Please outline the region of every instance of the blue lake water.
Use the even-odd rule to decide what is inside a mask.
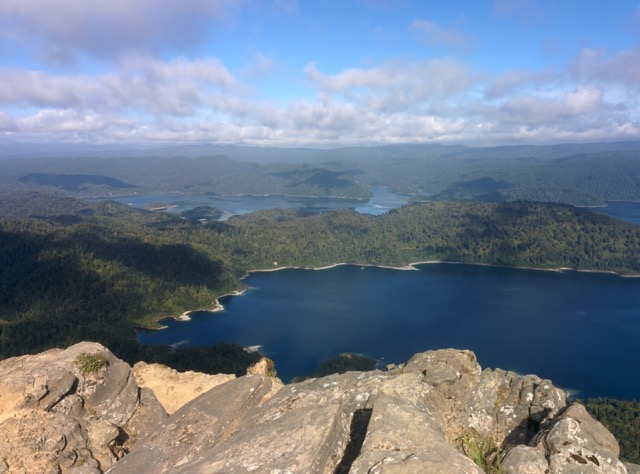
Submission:
[[[392,209],[401,207],[408,202],[409,196],[393,193],[383,186],[369,186],[373,196],[367,201],[344,199],[291,197],[283,196],[227,196],[207,194],[160,193],[140,194],[108,198],[139,208],[145,208],[154,203],[163,203],[169,206],[167,212],[182,212],[200,206],[208,206],[215,207],[221,210],[223,214],[220,220],[224,221],[235,215],[240,215],[264,209],[283,209],[294,208],[320,212],[333,209],[351,209],[361,213],[380,215]],[[611,201],[604,207],[589,208],[591,211],[600,213],[640,225],[640,202]],[[428,192],[424,195],[428,199]]]
[[[352,209],[358,212],[376,215],[386,212],[391,209],[400,207],[407,202],[408,196],[390,192],[386,187],[378,186],[373,186],[369,188],[373,195],[368,201],[348,199],[314,198],[278,196],[224,196],[209,194],[192,194],[166,193],[144,194],[110,198],[139,208],[145,208],[154,203],[162,203],[172,206],[166,209],[170,212],[180,212],[200,206],[208,206],[215,207],[221,210],[223,214],[220,220],[226,220],[232,216],[244,214],[260,210],[277,208],[281,209],[294,208],[320,212],[332,209]]]
[[[640,398],[640,352],[637,347],[640,334],[640,278],[625,278],[609,274],[540,271],[465,265],[432,264],[418,266],[418,272],[373,267],[343,266],[321,271],[295,269],[254,273],[243,281],[251,288],[244,295],[220,298],[226,310],[216,313],[194,313],[190,322],[164,320],[169,329],[153,332],[139,332],[139,340],[146,344],[208,345],[224,341],[249,346],[261,345],[261,352],[274,359],[279,376],[285,380],[313,372],[321,361],[343,352],[356,352],[378,359],[382,365],[407,361],[414,353],[432,349],[454,347],[474,350],[482,366],[536,374],[570,390],[579,397],[604,396],[629,399]]]
[[[621,398],[640,398],[640,352],[635,349],[640,333],[640,279],[604,274],[536,271],[460,265],[421,265],[418,272],[367,267],[345,266],[323,271],[300,270],[254,273],[244,280],[250,288],[244,295],[221,298],[225,311],[217,313],[200,312],[193,314],[190,322],[164,321],[168,329],[156,332],[139,332],[139,340],[146,344],[209,345],[218,342],[233,342],[246,346],[262,346],[260,351],[274,359],[280,376],[285,380],[314,372],[321,361],[343,352],[356,352],[378,359],[381,364],[404,362],[416,352],[447,347],[467,348],[475,351],[483,367],[498,367],[548,378],[581,396],[605,396]],[[173,212],[204,205],[217,207],[225,212],[223,218],[267,208],[303,208],[320,211],[327,209],[348,208],[364,213],[379,214],[405,204],[407,197],[392,193],[383,187],[372,187],[373,197],[370,202],[276,197],[236,197],[172,194],[143,195],[119,199],[139,208],[156,201],[174,204]],[[640,225],[640,202],[610,202],[606,207],[591,210]]]
[[[609,201],[605,207],[595,208],[591,208],[591,210],[597,212],[616,218],[630,222],[634,224],[640,225],[640,202],[618,201]]]

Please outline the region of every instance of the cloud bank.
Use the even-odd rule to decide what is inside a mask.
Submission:
[[[616,51],[582,48],[567,64],[539,69],[508,69],[495,73],[457,56],[414,58],[399,55],[327,73],[313,57],[297,69],[297,80],[305,85],[306,94],[284,100],[274,98],[261,89],[261,83],[274,80],[278,73],[278,53],[255,51],[236,70],[204,46],[215,40],[217,28],[232,28],[246,5],[237,1],[163,0],[110,0],[6,0],[0,3],[0,48],[18,47],[22,59],[0,65],[0,137],[4,142],[169,143],[237,143],[257,145],[310,145],[317,146],[422,142],[484,144],[616,140],[639,139],[638,93],[640,86],[640,47]],[[404,23],[404,34],[418,33],[417,41],[453,51],[469,50],[472,35],[421,17]],[[501,0],[494,3],[495,14],[503,17],[528,11],[536,3],[531,1],[505,2]],[[275,0],[273,7],[294,19],[302,10],[296,1]]]

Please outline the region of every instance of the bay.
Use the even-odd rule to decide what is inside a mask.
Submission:
[[[382,186],[371,186],[372,197],[367,201],[353,199],[276,196],[228,196],[209,194],[153,193],[114,197],[108,198],[139,208],[145,208],[156,203],[162,203],[168,206],[167,212],[182,212],[200,206],[208,206],[215,207],[221,210],[223,214],[220,220],[226,220],[233,216],[266,209],[301,209],[313,212],[320,212],[335,209],[353,209],[360,213],[379,215],[391,209],[397,208],[407,203],[408,196],[394,193]]]
[[[255,272],[243,281],[249,288],[243,295],[220,298],[225,311],[192,313],[190,321],[163,320],[168,329],[150,332],[141,331],[138,338],[143,344],[208,345],[218,342],[232,342],[247,346],[260,346],[260,351],[274,360],[279,376],[287,382],[294,376],[306,375],[316,370],[320,362],[343,352],[355,352],[377,359],[381,365],[405,362],[416,352],[449,347],[474,350],[482,366],[535,374],[549,379],[580,397],[595,396],[630,399],[640,397],[640,352],[637,348],[640,332],[640,279],[601,273],[543,271],[455,264],[426,264],[416,266],[417,271],[347,265],[324,270],[289,269],[272,272]]]
[[[611,217],[626,221],[640,226],[640,202],[630,201],[609,201],[606,206],[603,207],[591,208],[593,211],[607,215]]]

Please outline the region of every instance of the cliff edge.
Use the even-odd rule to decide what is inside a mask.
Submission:
[[[189,373],[180,374],[164,367],[141,365],[133,369],[98,343],[79,343],[65,350],[60,349],[0,361],[0,473],[26,472],[92,474],[103,473],[411,473],[636,473],[637,466],[620,463],[618,444],[614,437],[579,404],[567,405],[566,393],[548,381],[532,375],[523,376],[501,370],[482,369],[471,351],[448,349],[416,354],[409,362],[386,371],[351,372],[286,385],[258,370],[239,378]]]

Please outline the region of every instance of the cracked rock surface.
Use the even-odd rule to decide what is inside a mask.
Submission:
[[[203,374],[179,373],[162,367],[138,366],[134,371],[99,344],[82,343],[67,349],[0,361],[0,472],[138,473],[408,473],[470,473],[493,472],[490,464],[500,458],[502,472],[524,474],[563,473],[638,473],[638,466],[620,463],[617,440],[579,404],[567,405],[567,394],[546,379],[499,370],[482,369],[471,351],[448,349],[417,354],[405,364],[383,371],[351,372],[285,385],[258,369],[243,377],[209,377]],[[74,362],[80,353],[100,354],[107,363],[93,374],[84,374]],[[478,464],[471,459],[478,450],[485,456]],[[165,390],[161,397],[155,398],[153,390]]]

